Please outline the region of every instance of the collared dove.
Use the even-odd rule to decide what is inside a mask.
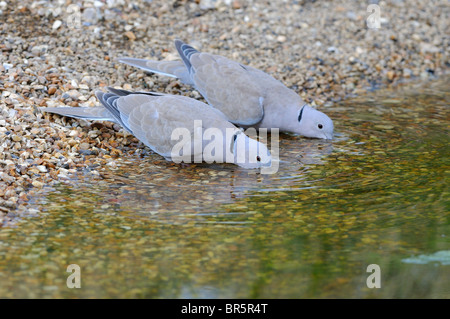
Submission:
[[[252,67],[235,62],[222,56],[201,52],[179,40],[175,40],[175,46],[182,60],[176,61],[158,61],[130,58],[119,58],[120,62],[140,68],[146,71],[178,78],[185,84],[193,85],[203,96],[211,106],[223,112],[229,121],[239,126],[271,129],[276,127],[281,131],[296,133],[307,137],[333,139],[333,122],[327,115],[309,106],[292,90],[268,74]]]
[[[96,96],[104,106],[92,107],[42,107],[40,110],[65,116],[91,120],[102,120],[113,121],[119,124],[155,152],[174,162],[222,162],[233,163],[245,168],[252,168],[267,167],[271,165],[271,154],[264,144],[250,138],[231,123],[227,121],[222,113],[204,103],[188,97],[150,92],[131,92],[123,90],[108,88],[109,92],[105,93],[97,91]]]

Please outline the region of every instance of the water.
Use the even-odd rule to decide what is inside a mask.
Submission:
[[[448,260],[450,247],[449,166],[449,94],[448,77],[435,82],[415,84],[389,91],[381,91],[336,105],[325,111],[335,120],[337,138],[331,142],[283,135],[280,144],[281,162],[278,174],[263,175],[231,165],[176,165],[166,162],[156,155],[123,157],[117,170],[105,170],[99,180],[80,175],[78,180],[47,190],[47,195],[32,199],[31,207],[40,211],[36,216],[23,219],[15,228],[7,227],[0,230],[0,297],[41,298],[59,297],[70,298],[330,298],[450,298],[450,267]],[[79,264],[81,271],[81,289],[69,289],[66,284],[68,264]],[[381,273],[381,288],[367,288],[369,264],[379,264]]]

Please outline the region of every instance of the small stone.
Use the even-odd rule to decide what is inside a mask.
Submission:
[[[22,137],[18,135],[14,135],[11,137],[14,142],[20,142],[22,139]]]
[[[232,8],[235,9],[240,9],[242,6],[240,2],[241,1],[235,0],[232,2]]]
[[[62,24],[62,21],[60,20],[56,20],[53,24],[52,28],[53,30],[57,30]]]
[[[79,86],[78,87],[78,82],[74,79],[72,79],[70,83],[73,88],[78,88]]]
[[[404,69],[403,70],[403,75],[405,78],[409,78],[411,77],[413,72],[412,71],[411,69],[406,68]]]
[[[81,143],[79,146],[80,150],[88,150],[90,148],[90,144],[88,143]]]
[[[78,136],[79,132],[76,130],[71,130],[71,133],[70,131],[69,136],[73,137]]]
[[[49,87],[48,92],[49,95],[52,95],[56,92],[57,88],[55,87]]]
[[[333,53],[338,52],[338,49],[336,47],[332,46],[331,46],[327,48],[327,52]]]
[[[47,172],[47,168],[43,165],[39,165],[35,167],[40,171],[38,172],[45,173]]]
[[[7,71],[13,67],[13,64],[5,63],[2,64],[2,65],[5,70]]]
[[[48,45],[38,45],[31,48],[31,53],[36,56],[39,56],[47,52],[49,47]]]
[[[68,94],[73,100],[77,100],[81,97],[81,93],[79,91],[75,90],[69,90],[69,91],[65,93]]]
[[[38,181],[37,182],[36,180],[32,182],[32,184],[33,186],[38,188],[42,188],[44,184],[42,182]]]
[[[281,35],[277,37],[277,41],[282,43],[286,41],[287,40],[286,36]]]
[[[388,71],[387,74],[387,78],[391,81],[393,80],[395,76],[395,72],[393,71]]]
[[[128,31],[123,34],[128,38],[128,39],[132,41],[136,40],[136,38],[135,34],[131,31]]]
[[[351,20],[357,20],[357,14],[356,16],[355,12],[351,11],[349,11],[346,13],[346,17]]]
[[[63,173],[60,173],[56,176],[60,179],[68,179],[69,177],[67,175]]]
[[[433,45],[428,43],[423,42],[420,44],[420,48],[421,52],[426,53],[436,53],[440,51],[441,50],[437,47]]]
[[[82,22],[83,20],[84,22],[83,24],[87,25],[91,25],[97,22],[97,10],[94,8],[86,8],[83,12]]]
[[[215,7],[214,1],[212,0],[200,0],[199,5],[200,9],[205,10],[214,9]]]
[[[73,139],[69,139],[67,142],[67,144],[71,146],[71,147],[77,145],[78,143],[79,142]]]

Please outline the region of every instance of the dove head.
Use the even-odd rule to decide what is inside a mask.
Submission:
[[[292,132],[300,134],[306,137],[314,138],[331,139],[333,138],[333,132],[334,128],[332,120],[325,114],[305,104],[297,113],[297,128]]]
[[[233,136],[232,151],[234,155],[234,163],[244,168],[259,168],[265,166],[270,167],[272,159],[271,155],[266,145],[248,137],[248,136],[241,132],[239,132]]]

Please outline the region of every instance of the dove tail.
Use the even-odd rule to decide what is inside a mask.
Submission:
[[[52,113],[60,115],[65,116],[81,119],[89,120],[110,121],[116,121],[112,115],[108,110],[103,107],[40,107],[39,109],[44,112]]]
[[[154,73],[171,77],[179,78],[183,83],[192,85],[193,83],[190,77],[188,70],[183,62],[179,60],[175,61],[157,61],[141,59],[123,57],[118,59],[119,62],[127,64],[144,70],[148,72]]]

